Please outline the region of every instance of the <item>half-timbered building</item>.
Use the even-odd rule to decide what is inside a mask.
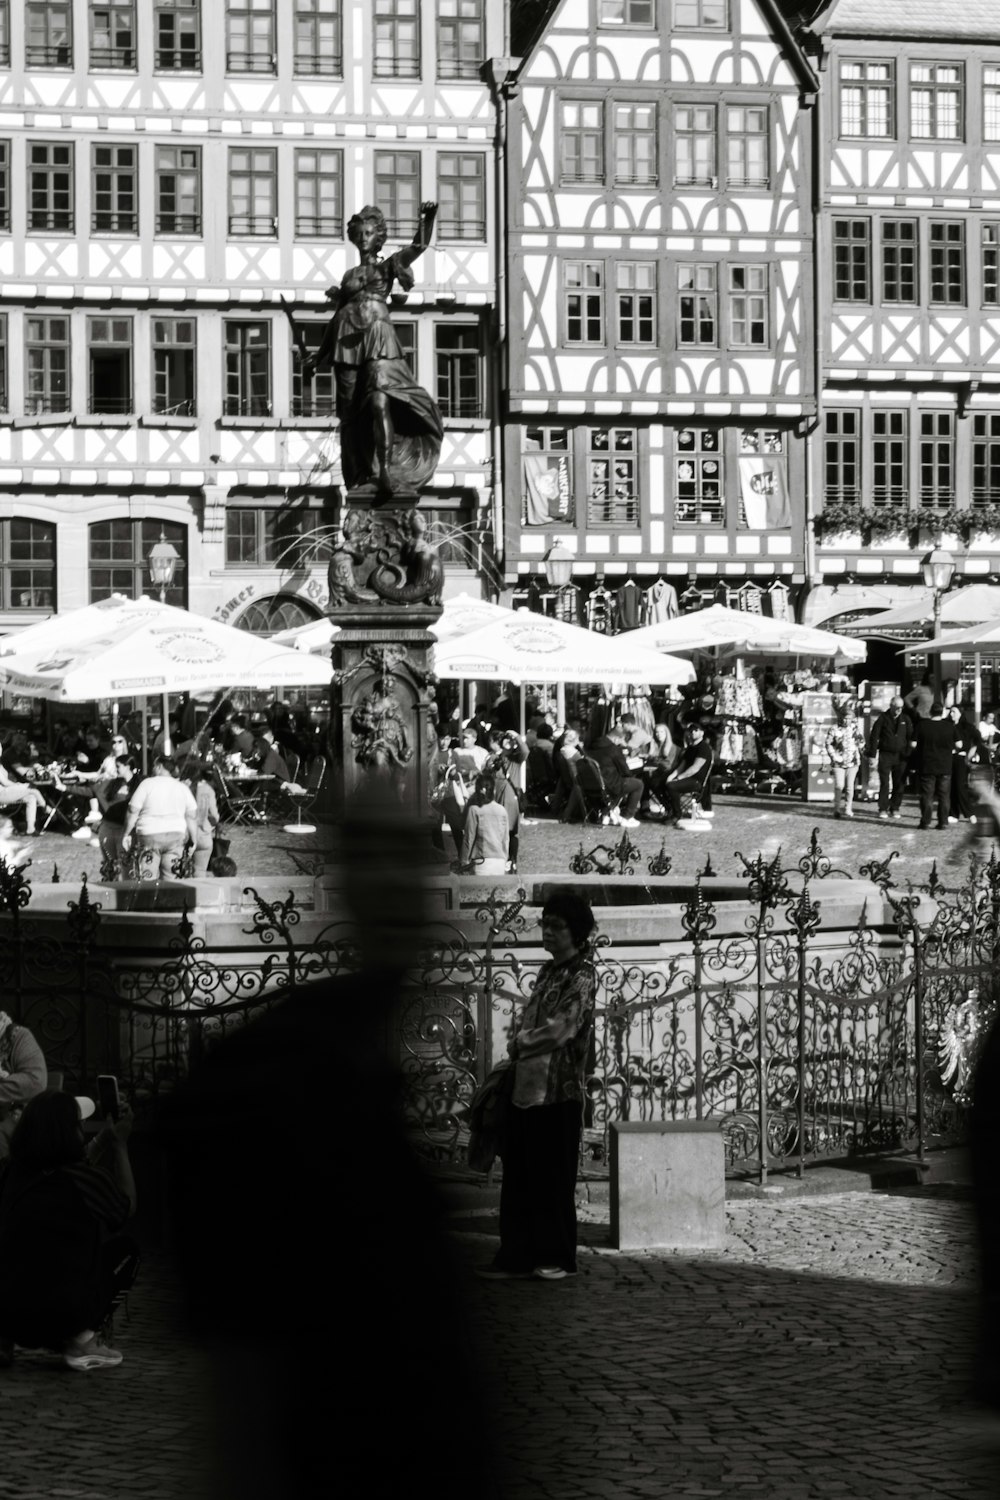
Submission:
[[[524,590],[556,543],[574,553],[573,574],[582,596],[637,583],[644,596],[662,580],[690,602],[736,594],[782,613],[806,577],[805,497],[806,431],[815,414],[811,183],[816,79],[771,0],[563,0],[547,7],[515,5],[514,49],[524,51],[507,119],[509,264],[505,567],[508,583]]]
[[[149,591],[148,550],[163,533],[181,555],[170,600],[264,632],[316,615],[327,599],[323,544],[340,473],[330,373],[302,382],[285,302],[309,345],[321,338],[325,291],[355,259],[344,233],[350,212],[374,201],[387,216],[392,246],[412,238],[423,198],[440,203],[434,244],[418,264],[416,290],[397,300],[396,315],[417,376],[439,401],[447,432],[428,510],[452,536],[446,553],[466,581],[491,511],[492,466],[487,353],[495,299],[495,107],[483,60],[503,52],[502,9],[481,0],[0,0],[0,632],[115,592]]]
[[[817,266],[822,372],[820,424],[812,448],[812,481],[817,500],[815,588],[806,610],[809,620],[835,623],[903,601],[921,581],[921,553],[942,540],[958,564],[957,581],[996,581],[1000,571],[1000,7],[992,0],[946,5],[936,0],[834,0],[811,23],[815,65],[822,79]]]

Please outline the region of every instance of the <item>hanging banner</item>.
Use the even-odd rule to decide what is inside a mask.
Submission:
[[[574,524],[575,520],[569,476],[569,455],[565,453],[534,453],[523,454],[524,498],[524,526],[548,526],[556,522]]]
[[[791,520],[783,458],[760,455],[739,457],[741,495],[748,528],[755,531],[767,531],[790,528]]]

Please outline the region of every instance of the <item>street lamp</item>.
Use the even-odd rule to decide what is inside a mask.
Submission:
[[[925,585],[933,590],[933,626],[932,639],[936,640],[940,634],[942,595],[949,589],[954,576],[956,565],[951,553],[936,546],[922,561],[922,572]],[[934,652],[934,688],[935,698],[940,701],[942,697],[942,668],[940,652]]]
[[[161,526],[160,539],[150,550],[148,566],[152,583],[159,591],[159,597],[162,604],[166,604],[166,594],[173,581],[180,555],[173,545],[167,541]],[[164,693],[162,701],[164,741],[163,749],[166,755],[173,753],[170,735],[169,704],[168,694]]]
[[[569,585],[571,581],[573,564],[575,560],[574,554],[561,543],[557,542],[548,550],[543,560],[544,571],[548,584],[555,589],[560,589]]]

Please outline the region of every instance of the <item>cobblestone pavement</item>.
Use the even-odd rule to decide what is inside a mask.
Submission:
[[[730,1204],[726,1250],[695,1256],[611,1252],[601,1208],[586,1209],[579,1277],[563,1283],[472,1283],[469,1296],[481,1337],[495,1360],[497,1424],[511,1439],[510,1500],[611,1496],[678,1500],[723,1495],[732,1500],[890,1500],[991,1500],[1000,1493],[1000,1427],[974,1415],[966,1400],[976,1306],[971,1205],[926,1188],[907,1196],[855,1193],[793,1201]],[[470,1267],[492,1255],[495,1229],[489,1212],[452,1219]]]
[[[606,1208],[592,1204],[583,1209],[581,1275],[558,1284],[467,1282],[468,1306],[494,1372],[496,1425],[513,1462],[503,1500],[581,1500],[585,1497],[662,1500],[890,1500],[996,1500],[1000,1437],[965,1407],[976,1303],[970,1204],[945,1190],[921,1189],[908,1196],[863,1192],[779,1202],[736,1202],[728,1210],[729,1241],[723,1252],[690,1256],[615,1253],[607,1244]],[[209,1500],[206,1459],[210,1429],[203,1364],[179,1327],[171,1278],[161,1254],[146,1258],[132,1299],[131,1322],[120,1319],[115,1340],[126,1356],[120,1368],[80,1376],[43,1357],[20,1355],[0,1377],[0,1497],[35,1500]],[[463,1210],[449,1221],[469,1269],[495,1249],[494,1211]],[[429,1475],[434,1443],[446,1440],[447,1392],[441,1392],[443,1429],[431,1435],[421,1471]],[[331,1401],[339,1377],[331,1364]]]

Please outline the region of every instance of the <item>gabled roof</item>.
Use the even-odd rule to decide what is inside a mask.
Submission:
[[[835,0],[815,22],[815,29],[829,35],[905,38],[966,41],[977,40],[1000,41],[1000,0]]]
[[[524,62],[541,40],[552,17],[563,0],[510,0],[511,53]],[[799,74],[800,81],[807,92],[818,92],[819,84],[794,35],[784,12],[790,8],[795,15],[801,8],[801,4],[789,6],[788,0],[783,4],[778,0],[758,0],[761,10],[770,20],[775,33],[786,49],[793,66]],[[572,0],[576,4],[581,6],[584,0]],[[661,0],[661,4],[669,4],[671,0]],[[948,0],[938,0],[939,4]],[[983,5],[987,0],[979,0]]]

